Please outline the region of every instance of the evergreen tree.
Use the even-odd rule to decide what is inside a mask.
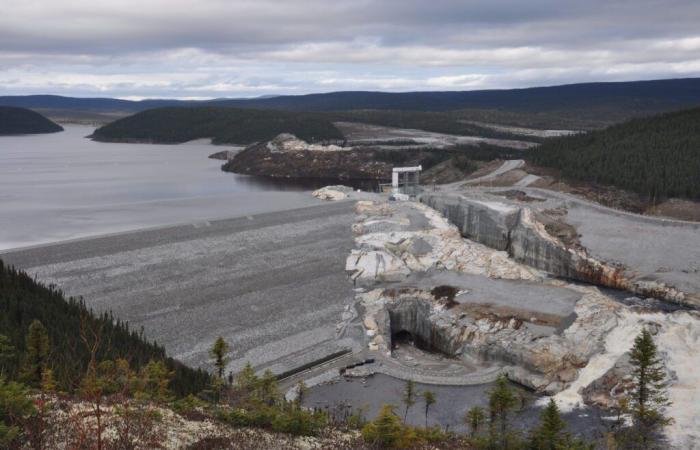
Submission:
[[[230,351],[230,348],[227,342],[220,335],[216,340],[210,350],[210,354],[213,360],[214,365],[216,368],[219,379],[223,379],[225,369],[231,359],[227,356]]]
[[[23,379],[32,386],[40,386],[44,377],[44,371],[48,368],[49,346],[49,337],[46,329],[40,321],[34,320],[29,327],[26,337],[26,345],[24,365],[22,373]]]
[[[500,448],[508,448],[510,439],[509,422],[509,414],[517,405],[517,397],[509,385],[508,379],[502,373],[498,378],[494,386],[489,395],[490,432],[492,441],[499,444]]]
[[[424,400],[425,406],[425,428],[429,427],[428,426],[428,416],[430,407],[436,403],[437,402],[435,393],[431,391],[424,391],[422,395]]]
[[[15,348],[12,344],[10,340],[7,336],[0,334],[0,377],[4,376],[7,371],[8,373],[12,365],[16,356],[15,352]]]
[[[405,406],[405,409],[403,422],[406,423],[407,415],[409,410],[416,402],[416,394],[415,383],[411,380],[407,380],[403,391],[402,400]]]
[[[403,427],[400,419],[396,414],[392,405],[383,405],[376,419],[365,426],[362,431],[364,439],[375,444],[380,448],[394,448],[398,446],[402,438],[403,432]]]
[[[560,450],[565,439],[563,432],[567,426],[561,417],[559,409],[555,401],[550,398],[549,402],[541,414],[541,421],[539,427],[534,430],[531,437],[531,448],[538,450]]]
[[[657,347],[649,330],[644,329],[636,338],[630,354],[630,362],[633,367],[634,386],[631,394],[630,405],[634,426],[634,434],[642,448],[649,448],[655,437],[662,428],[671,422],[671,418],[665,416],[665,410],[671,404],[666,393],[666,371],[662,360],[658,355]]]
[[[36,412],[32,400],[29,395],[27,388],[23,385],[12,381],[8,382],[2,377],[0,377],[0,448],[12,448],[14,444],[20,444],[19,441],[22,435],[22,428],[23,422]]]
[[[468,426],[470,430],[470,434],[472,438],[476,437],[479,433],[481,427],[485,421],[486,417],[483,409],[479,406],[475,406],[470,408],[464,417],[464,421]]]
[[[270,406],[276,403],[279,398],[279,392],[277,384],[277,380],[275,376],[271,370],[267,369],[259,380],[259,399],[266,404]]]

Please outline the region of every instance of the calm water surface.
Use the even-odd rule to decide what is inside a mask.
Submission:
[[[203,221],[209,219],[240,216],[312,205],[319,202],[301,188],[274,184],[250,177],[221,172],[222,161],[207,159],[208,154],[228,148],[209,145],[202,141],[172,145],[98,143],[85,138],[94,128],[86,126],[67,126],[64,132],[54,134],[0,137],[0,250],[100,234],[125,231],[144,227]]]

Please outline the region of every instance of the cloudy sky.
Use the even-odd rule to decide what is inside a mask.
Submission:
[[[604,80],[628,80],[700,76],[700,0],[213,0],[0,0],[0,95],[47,93],[81,96],[185,98],[240,97],[348,90],[460,90],[521,87]]]

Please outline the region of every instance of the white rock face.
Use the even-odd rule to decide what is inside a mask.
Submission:
[[[543,277],[540,272],[513,260],[503,251],[498,251],[461,237],[459,230],[436,211],[424,205],[409,202],[395,203],[361,201],[356,204],[357,221],[353,226],[357,247],[348,258],[346,268],[357,281],[363,281],[375,288],[356,296],[364,308],[363,324],[368,338],[368,349],[385,358],[391,358],[391,314],[405,322],[413,335],[421,336],[460,357],[485,357],[492,361],[504,361],[508,364],[504,369],[510,378],[539,391],[552,394],[562,410],[568,411],[584,403],[583,391],[589,392],[613,373],[612,384],[622,385],[619,373],[610,369],[623,366],[635,338],[645,326],[657,331],[655,341],[670,373],[669,398],[673,403],[668,412],[676,421],[666,429],[671,444],[678,449],[700,448],[700,341],[700,313],[695,311],[649,312],[625,305],[609,297],[593,286],[568,283]],[[407,278],[411,273],[430,271],[446,271],[556,286],[582,294],[574,305],[575,320],[559,334],[541,336],[521,324],[528,320],[474,315],[468,309],[448,308],[441,302],[434,299],[429,290],[415,288],[385,289],[381,282]],[[519,218],[529,227],[542,234],[542,242],[554,241],[527,213]],[[613,405],[616,397],[606,390],[603,394]],[[519,305],[517,298],[513,298],[513,308]]]
[[[286,152],[309,151],[327,152],[346,151],[352,149],[349,147],[342,147],[335,145],[310,144],[302,140],[291,134],[283,133],[267,143],[267,148],[272,152]]]
[[[379,280],[399,280],[412,272],[426,271],[433,268],[505,279],[532,280],[540,278],[539,272],[509,259],[508,254],[462,238],[457,228],[434,210],[422,204],[413,202],[391,203],[360,201],[356,206],[358,221],[352,226],[358,248],[348,257],[346,268],[354,279]],[[423,226],[411,226],[412,221]]]
[[[336,201],[343,200],[347,198],[349,193],[353,191],[351,187],[339,185],[337,186],[326,186],[312,192],[313,196],[322,200],[331,201]]]
[[[696,312],[679,311],[671,314],[661,313],[640,313],[627,308],[622,308],[617,313],[618,320],[616,325],[605,338],[603,350],[591,358],[588,364],[581,370],[577,379],[565,390],[553,397],[563,411],[569,411],[583,404],[582,390],[607,373],[633,346],[634,340],[645,326],[658,330],[655,339],[660,353],[669,371],[672,375],[668,388],[669,398],[672,404],[667,413],[674,418],[674,423],[667,427],[666,432],[674,448],[683,449],[700,448],[700,410],[697,406],[700,401],[700,326],[700,315]]]

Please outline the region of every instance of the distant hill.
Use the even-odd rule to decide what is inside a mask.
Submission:
[[[529,159],[535,164],[559,169],[563,176],[586,181],[616,186],[643,194],[653,201],[667,197],[682,197],[700,199],[700,107],[641,119],[636,119],[601,130],[549,140],[529,153]]]
[[[645,81],[585,83],[546,87],[500,90],[389,93],[356,91],[304,95],[300,96],[281,96],[251,100],[218,100],[220,105],[283,109],[323,111],[335,110],[378,109],[441,111],[465,109],[498,109],[514,111],[548,111],[593,109],[602,110],[656,111],[678,109],[682,107],[700,105],[700,78]]]
[[[301,113],[284,111],[205,107],[170,107],[147,110],[116,121],[97,129],[92,136],[95,140],[117,142],[140,142],[179,143],[201,138],[212,138],[214,143],[246,144],[255,142],[269,140],[281,133],[291,133],[309,142],[328,140],[343,139],[343,135],[326,116],[314,113]]]
[[[57,132],[63,130],[63,128],[40,114],[28,109],[16,107],[8,107],[0,106],[0,135],[32,134]]]
[[[521,89],[393,93],[362,91],[335,92],[294,96],[289,95],[243,99],[220,99],[208,101],[150,100],[133,101],[104,98],[75,98],[45,95],[0,97],[0,105],[17,106],[35,109],[59,109],[136,112],[152,108],[171,106],[224,106],[228,107],[304,111],[342,111],[366,109],[429,111],[481,110],[523,113],[547,113],[600,122],[609,123],[636,116],[668,111],[700,105],[700,78],[676,79],[644,81],[587,83]]]

